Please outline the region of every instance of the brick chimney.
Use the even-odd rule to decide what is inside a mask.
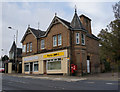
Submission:
[[[88,33],[92,34],[91,27],[91,19],[86,16],[82,14],[82,15],[79,16],[83,26],[88,32]]]

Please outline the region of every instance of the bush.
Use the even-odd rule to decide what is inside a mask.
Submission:
[[[104,63],[105,70],[106,72],[111,71],[110,63],[106,61]]]

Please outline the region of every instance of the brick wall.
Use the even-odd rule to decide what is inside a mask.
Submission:
[[[57,24],[52,27],[51,28],[46,37],[40,39],[45,39],[45,49],[48,50],[59,48],[66,47],[70,45],[69,42],[69,31],[66,27],[59,23],[60,24]],[[53,36],[55,35],[59,35],[57,34],[61,34],[62,38],[62,45],[60,46],[53,47]],[[41,43],[39,42],[40,45],[38,46],[41,46]],[[58,41],[58,36],[57,39]],[[41,50],[40,48],[39,50]],[[40,41],[40,40],[39,39],[39,41]]]
[[[35,53],[37,53],[37,40],[33,34],[31,33],[26,36],[24,42],[23,40],[23,45],[26,45],[26,52],[21,54],[23,55],[21,56],[31,55]],[[29,43],[32,42],[32,52],[27,52],[27,43]]]

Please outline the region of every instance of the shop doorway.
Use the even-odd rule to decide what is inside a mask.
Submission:
[[[32,74],[33,70],[33,62],[30,62],[30,74]]]
[[[87,73],[90,73],[90,67],[91,69],[90,64],[90,56],[87,56]]]
[[[17,73],[22,73],[22,64],[19,64],[19,72]]]
[[[48,61],[44,60],[43,62],[44,68],[44,74],[47,74],[46,63]]]

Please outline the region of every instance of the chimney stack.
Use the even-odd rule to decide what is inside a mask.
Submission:
[[[86,16],[82,14],[82,15],[79,16],[83,26],[88,32],[90,34],[92,34],[91,27],[91,19]]]

